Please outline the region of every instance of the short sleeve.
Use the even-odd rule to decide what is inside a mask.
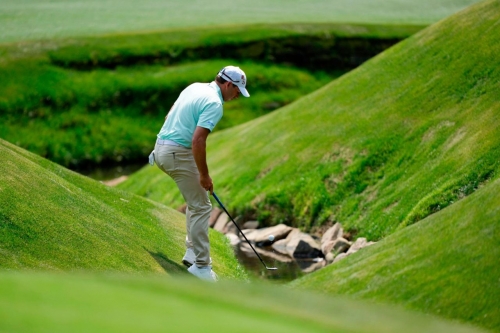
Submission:
[[[213,102],[206,105],[203,109],[201,113],[198,121],[197,126],[205,128],[212,132],[215,127],[222,117],[223,114],[222,103]]]

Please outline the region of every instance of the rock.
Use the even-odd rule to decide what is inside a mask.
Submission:
[[[362,248],[367,246],[367,242],[366,238],[360,237],[353,243],[347,252],[348,255],[354,253],[355,253],[361,249]]]
[[[228,233],[232,233],[240,237],[240,233],[238,229],[232,221],[229,221],[225,226],[224,230],[223,228],[223,233],[228,234]]]
[[[322,246],[323,248],[323,244],[336,240],[338,238],[343,237],[343,229],[340,223],[337,222],[323,234],[321,241]]]
[[[286,249],[287,240],[286,239],[282,239],[278,241],[275,241],[271,246],[273,249],[280,253],[288,255],[288,253]]]
[[[349,255],[346,253],[342,253],[338,255],[337,255],[333,261],[333,263],[337,262],[343,259]]]
[[[301,270],[305,273],[310,273],[326,266],[326,262],[323,258],[319,258],[319,260],[298,260],[297,263]]]
[[[256,229],[242,229],[242,231],[249,241],[252,241],[255,236],[254,235],[256,231]],[[241,236],[239,233],[238,235],[241,237]]]
[[[258,255],[264,256],[263,260],[267,260],[265,259],[268,258],[282,262],[287,263],[292,262],[294,258],[292,258],[287,255],[282,254],[271,251],[261,248],[255,248],[256,252],[260,254]],[[247,242],[241,242],[239,246],[240,250],[248,257],[252,257],[250,258],[256,257],[255,253]],[[271,264],[266,262],[266,264],[271,265]]]
[[[336,254],[345,252],[350,248],[351,244],[349,241],[341,237],[334,240],[326,242],[327,243],[322,243],[321,249],[325,257],[328,253],[333,252]]]
[[[234,219],[234,223],[229,219],[228,224],[227,222],[222,232],[226,234],[229,233],[233,233],[239,237],[240,237],[240,234],[239,229],[241,229],[241,226],[240,228],[242,218],[243,217],[239,216]],[[235,222],[238,226],[237,228],[235,224]]]
[[[360,237],[353,243],[347,253],[350,254],[354,253],[358,251],[363,248],[367,247],[376,243],[376,242],[371,241],[369,242],[364,238]]]
[[[308,234],[302,232],[298,229],[293,229],[288,235],[286,239],[286,243],[285,247],[286,251],[291,257],[298,258],[310,258],[323,257],[323,253],[321,252],[321,248],[317,241],[313,237]]]
[[[231,246],[237,246],[241,241],[239,237],[236,234],[232,233],[227,233],[226,236],[230,241]]]
[[[257,229],[259,225],[259,222],[257,221],[247,221],[242,225],[242,229]]]
[[[330,252],[325,255],[325,259],[327,263],[328,264],[329,264],[333,263],[335,258],[335,254],[331,252]]]
[[[280,224],[275,226],[266,228],[256,229],[247,229],[243,230],[244,233],[248,240],[257,244],[261,246],[271,245],[272,242],[269,241],[269,236],[274,235],[275,242],[286,237],[291,232],[293,228],[282,224]]]
[[[311,258],[322,257],[323,253],[321,252],[320,247],[314,240],[310,235],[304,234],[305,236],[299,240],[293,252],[293,258]]]
[[[229,221],[229,216],[224,212],[220,214],[215,223],[213,228],[218,231],[220,232],[224,232],[224,230],[226,227],[226,225]]]
[[[221,214],[223,212],[220,208],[216,207],[214,207],[211,212],[209,220],[209,227],[211,227],[213,228],[218,218]]]

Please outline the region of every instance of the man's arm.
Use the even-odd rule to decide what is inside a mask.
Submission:
[[[213,184],[212,180],[209,175],[208,167],[206,161],[206,142],[207,138],[211,131],[202,127],[197,126],[194,133],[192,141],[192,150],[193,154],[198,170],[200,174],[200,184],[204,189],[213,193]]]

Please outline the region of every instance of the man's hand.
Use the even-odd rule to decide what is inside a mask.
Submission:
[[[200,184],[205,190],[210,191],[211,195],[213,192],[213,183],[211,178],[209,175],[208,167],[206,161],[206,140],[210,132],[208,129],[201,127],[196,127],[193,137],[192,142],[192,148],[193,154],[200,176]]]
[[[211,177],[208,175],[204,176],[200,174],[200,184],[206,191],[210,191],[211,195],[213,192],[213,183]]]

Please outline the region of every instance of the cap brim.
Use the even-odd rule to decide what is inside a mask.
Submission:
[[[239,89],[241,93],[244,97],[250,97],[250,95],[246,89],[247,88],[243,87],[238,86]]]

